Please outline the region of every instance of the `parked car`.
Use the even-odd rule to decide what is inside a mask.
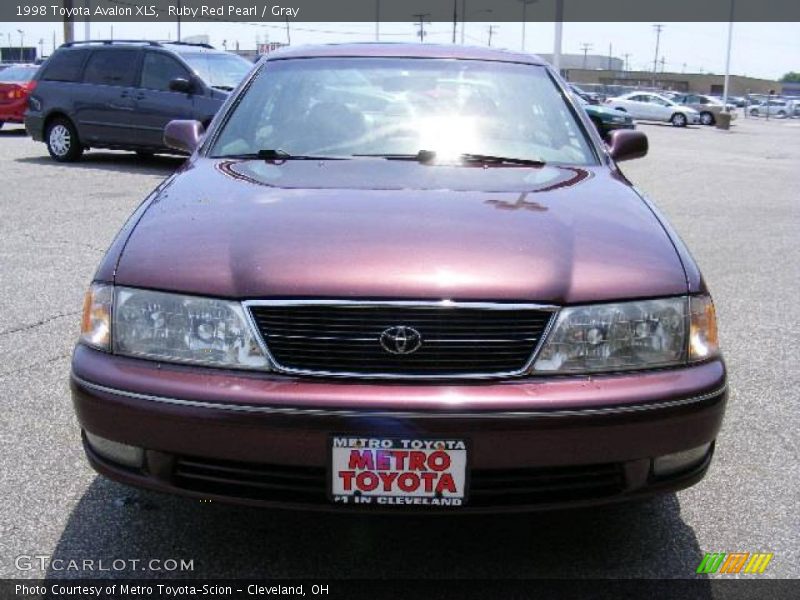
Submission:
[[[635,124],[632,117],[628,114],[617,110],[613,110],[602,105],[590,104],[586,99],[581,96],[576,94],[577,99],[588,115],[590,119],[597,129],[601,136],[605,136],[611,131],[617,129],[635,129]]]
[[[600,104],[600,98],[598,94],[591,92],[586,91],[580,87],[574,84],[568,84],[571,91],[576,95],[581,98],[587,103],[591,105],[596,105]]]
[[[612,109],[628,112],[634,119],[643,120],[671,122],[675,127],[684,127],[688,124],[695,124],[700,122],[700,116],[698,112],[691,108],[676,103],[658,94],[646,92],[632,92],[627,94],[606,100],[606,104]]]
[[[747,105],[747,101],[745,97],[739,96],[732,96],[728,95],[728,102],[733,105],[737,108],[742,108]],[[722,97],[717,95],[718,96],[714,96],[717,100],[722,101]]]
[[[35,65],[16,65],[0,71],[0,128],[5,122],[16,123],[22,123],[24,119],[24,114],[27,107],[28,97],[35,85],[32,80],[39,67]]]
[[[150,195],[118,234],[99,266],[85,298],[81,337],[72,357],[71,388],[88,460],[98,472],[123,483],[210,500],[258,505],[339,510],[522,510],[615,501],[682,488],[698,482],[709,467],[726,400],[726,372],[718,347],[713,304],[696,264],[663,215],[620,173],[617,162],[646,155],[648,138],[639,131],[611,131],[606,145],[591,133],[591,123],[546,62],[533,55],[451,45],[350,44],[290,48],[264,57],[206,131],[200,121],[174,120],[165,129],[165,143],[192,156]],[[358,94],[343,102],[341,80],[358,81]],[[464,93],[436,95],[461,80]]]
[[[765,100],[750,105],[747,109],[750,115],[756,117],[769,115],[781,118],[791,116],[794,112],[794,108],[787,100]]]
[[[719,114],[725,110],[731,114],[731,120],[736,119],[737,115],[735,111],[736,107],[733,103],[729,103],[726,108],[722,101],[710,96],[699,94],[686,94],[675,97],[673,101],[696,110],[699,114],[701,123],[710,126],[715,124]]]
[[[233,89],[251,68],[251,63],[233,54],[214,50],[211,46],[168,42],[112,41],[75,42],[62,45],[40,69],[35,78],[35,91],[30,97],[25,123],[28,132],[34,140],[45,142],[51,156],[58,161],[75,161],[90,147],[134,150],[143,155],[166,150],[163,144],[163,131],[169,120],[182,118],[195,119],[207,125]]]

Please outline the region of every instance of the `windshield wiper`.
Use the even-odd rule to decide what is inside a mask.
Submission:
[[[499,163],[513,164],[531,166],[545,166],[545,161],[538,159],[531,159],[469,153],[465,153],[458,156],[458,159],[464,162]],[[388,160],[405,160],[426,163],[434,162],[436,158],[436,152],[422,149],[415,154],[393,154],[389,153],[381,154],[354,154],[353,157],[377,157],[384,158]]]
[[[212,85],[211,87],[215,89],[218,89],[224,91],[233,91],[234,87],[233,86],[221,85]]]
[[[414,154],[390,153],[369,153],[353,154],[354,157],[368,157],[383,158],[389,160],[402,160],[422,162],[430,162],[435,159],[436,153],[433,151],[423,149]]]
[[[307,155],[291,154],[280,149],[263,149],[253,153],[246,153],[223,155],[215,156],[212,158],[242,159],[276,161],[305,160],[346,160],[348,157],[337,157],[325,156]]]
[[[546,161],[539,159],[533,159],[477,154],[466,153],[459,156],[465,162],[499,163],[533,166],[546,166]]]

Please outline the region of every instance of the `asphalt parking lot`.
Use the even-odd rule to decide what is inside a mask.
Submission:
[[[80,577],[81,572],[16,568],[16,556],[47,555],[62,559],[193,559],[194,572],[181,574],[131,570],[105,573],[101,576],[296,577],[610,577],[692,577],[705,551],[775,553],[764,577],[800,577],[800,436],[800,373],[795,352],[800,335],[800,234],[800,120],[739,119],[730,133],[703,127],[640,126],[650,137],[650,155],[623,165],[627,175],[662,208],[694,253],[715,296],[732,392],[714,463],[706,479],[687,491],[631,505],[518,516],[423,518],[350,516],[267,511],[210,504],[130,489],[97,476],[85,463],[68,392],[69,358],[77,333],[82,295],[106,246],[146,193],[181,163],[165,156],[143,161],[133,154],[90,151],[79,164],[63,165],[50,161],[45,148],[8,125],[0,131],[0,278],[3,290],[0,318],[0,389],[3,405],[0,415],[0,484],[4,497],[0,512],[0,577]]]

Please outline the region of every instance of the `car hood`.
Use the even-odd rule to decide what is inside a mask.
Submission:
[[[560,304],[684,294],[687,290],[686,277],[674,246],[651,210],[620,175],[603,167],[455,167],[376,159],[329,161],[288,161],[281,164],[200,158],[188,163],[159,192],[144,211],[125,244],[114,274],[116,284],[234,298],[291,297],[522,300]]]
[[[587,105],[583,108],[591,115],[595,115],[602,118],[610,118],[617,119],[632,120],[629,114],[618,110],[612,109],[599,105]]]

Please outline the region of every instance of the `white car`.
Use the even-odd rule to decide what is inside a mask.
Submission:
[[[661,95],[648,92],[633,92],[617,97],[606,99],[607,106],[613,109],[628,112],[634,119],[643,120],[669,122],[678,127],[684,127],[688,124],[700,123],[700,114],[693,109],[676,103]]]
[[[790,116],[794,113],[794,107],[790,104],[792,103],[785,100],[771,100],[767,101],[763,101],[759,104],[750,106],[747,110],[751,116],[767,116],[767,111],[770,116],[782,118]]]

